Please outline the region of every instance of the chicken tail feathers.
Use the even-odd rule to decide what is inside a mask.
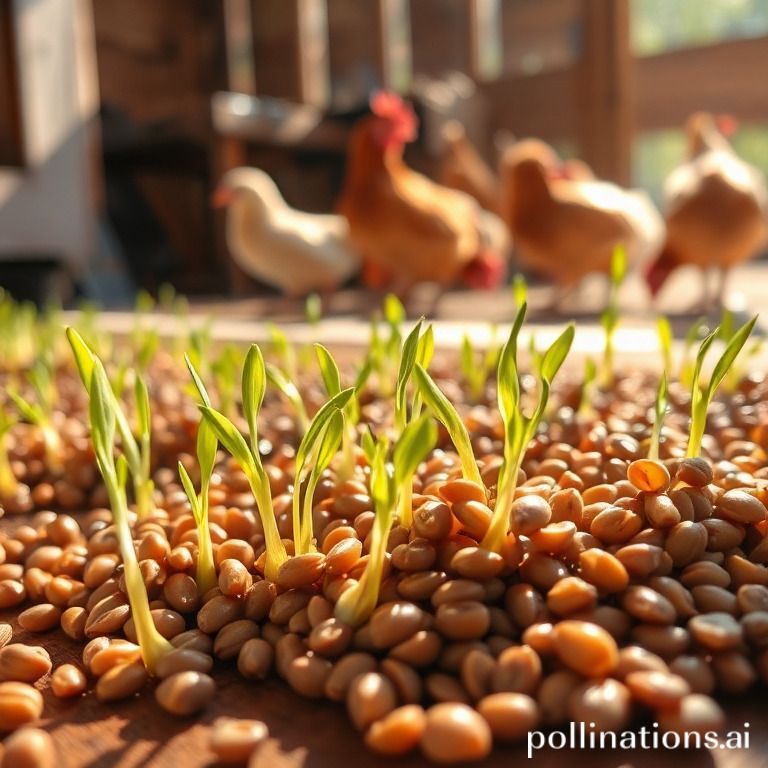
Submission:
[[[655,297],[659,292],[673,270],[679,265],[677,260],[674,255],[670,250],[668,246],[665,246],[657,257],[648,267],[645,273],[645,280],[652,297]]]

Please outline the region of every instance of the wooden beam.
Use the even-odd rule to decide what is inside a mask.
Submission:
[[[0,166],[22,166],[25,161],[18,73],[12,0],[0,0]]]
[[[227,85],[229,90],[253,95],[256,91],[252,28],[251,0],[223,0]]]
[[[637,130],[650,131],[682,126],[686,118],[693,112],[703,109],[715,112],[730,113],[741,119],[768,122],[768,90],[765,80],[768,69],[768,36],[758,38],[735,40],[701,47],[678,50],[635,60]]]
[[[498,77],[503,67],[503,50],[501,0],[465,0],[467,8],[467,73],[476,80],[489,80]]]
[[[584,160],[591,165],[597,175],[627,185],[631,179],[631,153],[633,134],[633,70],[630,46],[629,0],[582,0],[584,35],[583,57],[578,67],[580,75],[580,97],[578,101],[578,134],[580,153]]]
[[[579,81],[576,73],[572,70],[556,70],[530,76],[510,77],[478,84],[478,88],[488,109],[488,121],[491,126],[508,130],[518,138],[539,137],[550,142],[573,138],[577,130],[577,116],[576,103]]]
[[[375,19],[378,29],[376,58],[379,81],[382,87],[402,92],[406,91],[410,85],[413,71],[410,16],[410,0],[377,0],[377,13]]]
[[[328,16],[326,0],[295,0],[295,39],[298,62],[298,94],[301,102],[320,107],[326,106],[330,101],[330,69],[328,45]]]
[[[470,7],[466,0],[415,0],[410,6],[411,31],[413,43],[413,69],[415,74],[438,78],[452,71],[468,72],[467,65],[470,59],[471,20],[468,18]]]

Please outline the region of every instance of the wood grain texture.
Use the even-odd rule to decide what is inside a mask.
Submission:
[[[198,717],[178,718],[165,713],[154,700],[151,684],[139,695],[130,700],[108,704],[99,704],[91,690],[79,699],[63,701],[52,696],[46,676],[38,684],[46,701],[42,726],[52,735],[58,752],[56,765],[60,768],[197,768],[218,765],[207,744],[209,725],[219,716],[262,719],[269,727],[272,738],[249,768],[412,768],[428,765],[419,753],[396,760],[379,757],[365,750],[361,735],[353,729],[342,706],[330,702],[302,699],[276,678],[257,684],[240,678],[233,664],[218,662],[213,674],[217,682],[217,693],[206,710]],[[545,749],[535,753],[533,760],[528,764],[526,746],[497,747],[490,758],[474,765],[492,768],[529,764],[538,768],[568,768],[580,764],[594,768],[679,768],[681,759],[687,768],[751,768],[768,765],[768,715],[762,703],[765,699],[764,691],[723,702],[729,714],[729,729],[743,729],[744,722],[750,722],[750,750],[676,750],[591,751]],[[34,635],[19,629],[14,611],[0,611],[0,622],[10,622],[14,628],[14,641],[44,646],[57,666],[63,663],[81,664],[82,644],[71,640],[58,631]],[[26,521],[24,516],[0,519],[0,530],[9,530]]]

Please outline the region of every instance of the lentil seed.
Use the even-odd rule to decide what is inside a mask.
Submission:
[[[215,692],[215,684],[212,678],[203,673],[194,671],[186,671],[176,673],[164,679],[157,687],[155,691],[155,697],[157,701],[167,712],[179,716],[187,716],[197,713],[207,706]]]
[[[492,738],[490,726],[480,714],[468,706],[457,703],[439,703],[427,710],[425,725],[421,740],[421,748],[427,758],[433,762],[442,763],[462,762],[483,759],[491,752]]]
[[[18,730],[7,738],[4,745],[5,749],[1,757],[3,766],[10,768],[53,768],[56,764],[56,755],[52,739],[47,732],[37,728],[25,727]]]

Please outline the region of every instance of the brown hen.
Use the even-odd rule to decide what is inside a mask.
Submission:
[[[354,128],[349,145],[346,177],[337,208],[349,221],[350,240],[364,259],[364,280],[374,288],[388,287],[405,295],[415,283],[428,282],[444,286],[460,281],[474,288],[492,288],[500,283],[504,275],[504,255],[491,245],[488,214],[470,196],[435,183],[408,167],[403,160],[404,145],[416,137],[417,122],[413,111],[395,94],[381,92],[372,99],[372,114],[362,119]]]
[[[688,160],[670,174],[665,185],[665,210],[667,237],[659,256],[649,268],[646,277],[651,292],[655,295],[675,268],[684,265],[695,265],[703,270],[714,269],[719,271],[714,301],[722,305],[728,270],[754,257],[767,240],[768,193],[764,176],[737,156],[712,115],[708,113],[696,113],[689,118],[687,126],[688,142]],[[720,120],[720,126],[728,130],[730,121]],[[705,289],[703,303],[710,303]]]

